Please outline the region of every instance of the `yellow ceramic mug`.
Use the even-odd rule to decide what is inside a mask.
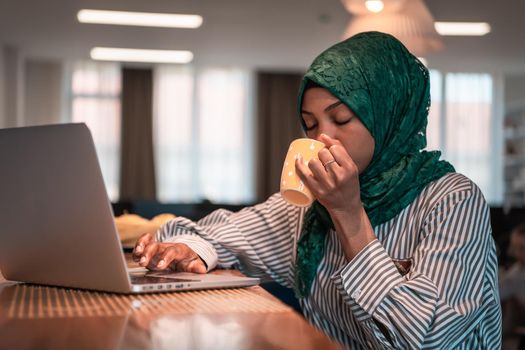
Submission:
[[[305,138],[301,138],[295,140],[291,143],[284,163],[281,177],[280,190],[281,195],[287,202],[300,207],[305,207],[309,205],[313,202],[314,198],[312,194],[305,184],[300,179],[296,173],[295,162],[299,154],[302,156],[303,162],[307,165],[310,160],[315,158],[318,159],[318,152],[326,146],[321,142],[313,139]]]

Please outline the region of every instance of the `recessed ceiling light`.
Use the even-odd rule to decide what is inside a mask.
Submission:
[[[384,4],[382,0],[367,0],[365,3],[366,8],[371,12],[376,13],[377,13],[381,12],[384,8]]]
[[[162,63],[189,63],[193,58],[193,52],[182,50],[152,50],[138,49],[118,48],[96,47],[91,50],[90,55],[92,59],[97,60],[127,62],[139,62]]]
[[[482,36],[487,34],[492,30],[489,24],[485,22],[435,22],[435,28],[437,32],[441,35],[448,36]]]
[[[162,27],[177,28],[196,28],[200,27],[203,21],[202,17],[198,15],[175,14],[161,13],[130,12],[120,11],[93,10],[89,9],[83,9],[78,12],[77,17],[78,21],[82,23],[105,24],[140,26]]]

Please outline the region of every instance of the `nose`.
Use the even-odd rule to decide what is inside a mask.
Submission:
[[[328,123],[325,123],[321,124],[320,122],[317,132],[318,132],[315,138],[316,140],[320,141],[320,135],[323,134],[324,134],[330,137],[331,138],[335,138],[335,131],[333,127]]]

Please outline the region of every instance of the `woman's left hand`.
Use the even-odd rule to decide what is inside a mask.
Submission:
[[[310,190],[319,202],[331,213],[351,213],[359,210],[362,206],[360,198],[359,177],[359,173],[358,168],[344,147],[338,140],[331,138],[323,133],[318,139],[325,144],[326,148],[322,149],[318,154],[319,159],[312,159],[306,166],[300,158],[296,160],[296,167],[297,173],[301,179]]]

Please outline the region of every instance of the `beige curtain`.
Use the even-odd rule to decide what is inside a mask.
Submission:
[[[156,190],[153,147],[152,120],[152,84],[153,74],[151,69],[123,68],[122,73],[122,116],[120,194],[120,200],[128,201],[139,200],[154,200],[156,196]]]
[[[256,172],[257,200],[261,201],[279,190],[279,184],[283,161],[290,142],[296,138],[304,136],[297,111],[297,95],[302,73],[284,73],[258,72],[257,77],[257,159]]]

